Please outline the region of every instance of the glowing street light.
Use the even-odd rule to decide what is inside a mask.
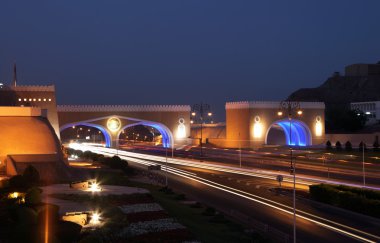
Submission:
[[[200,160],[202,163],[203,151],[203,128],[204,118],[207,118],[206,115],[210,117],[212,116],[211,109],[211,108],[209,104],[205,104],[201,102],[202,103],[193,105],[191,115],[194,116],[195,116],[197,112],[199,115],[199,119],[201,127],[200,142]]]
[[[92,182],[89,187],[89,191],[94,192],[99,192],[103,189],[98,185],[100,184],[96,182]]]
[[[100,222],[101,218],[99,213],[97,212],[93,212],[91,216],[90,224],[96,225],[101,223]]]

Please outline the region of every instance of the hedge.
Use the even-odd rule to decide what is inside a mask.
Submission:
[[[321,184],[317,185],[313,185],[309,186],[311,198],[318,201],[353,211],[371,216],[380,218],[380,192],[366,189],[363,189],[345,186],[338,186],[332,185]]]

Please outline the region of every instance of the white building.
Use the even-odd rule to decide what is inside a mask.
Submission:
[[[366,102],[354,102],[350,104],[351,108],[351,110],[359,110],[363,112],[368,118],[368,120],[367,124],[372,124],[376,123],[380,121],[380,101],[370,101]]]

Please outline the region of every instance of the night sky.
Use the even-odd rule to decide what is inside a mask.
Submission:
[[[356,63],[374,63],[380,60],[380,1],[371,0],[277,1],[239,1],[175,0],[171,1],[157,0],[148,1],[140,0],[131,1],[123,0],[32,0],[0,0],[0,82],[9,83],[11,79],[13,61],[17,62],[19,84],[56,84],[58,104],[192,104],[203,101],[212,105],[219,120],[224,120],[224,105],[226,101],[253,100],[282,100],[297,88],[318,86],[335,71],[343,71],[345,65]]]

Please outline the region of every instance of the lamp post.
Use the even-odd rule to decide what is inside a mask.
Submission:
[[[168,150],[167,146],[165,146],[166,159],[165,162],[165,186],[168,187],[168,173],[167,175],[168,171],[167,165],[168,163]],[[167,138],[166,140],[166,144],[168,143]]]
[[[286,100],[281,102],[280,103],[280,108],[279,106],[278,116],[283,116],[284,114],[287,115],[289,122],[289,138],[290,160],[290,173],[293,174],[293,241],[296,242],[296,180],[295,163],[293,163],[293,158],[292,137],[292,117],[295,112],[297,116],[301,116],[303,112],[300,108],[300,103],[295,101]]]
[[[366,185],[365,170],[365,163],[364,154],[365,148],[365,144],[362,140],[361,144],[362,146],[362,167],[363,179],[363,183],[364,187]]]
[[[212,115],[211,108],[209,104],[205,104],[201,102],[200,104],[195,104],[193,105],[191,115],[194,119],[198,117],[201,127],[200,136],[201,136],[200,141],[200,162],[202,162],[203,152],[203,124],[205,120],[205,118],[213,116]]]

